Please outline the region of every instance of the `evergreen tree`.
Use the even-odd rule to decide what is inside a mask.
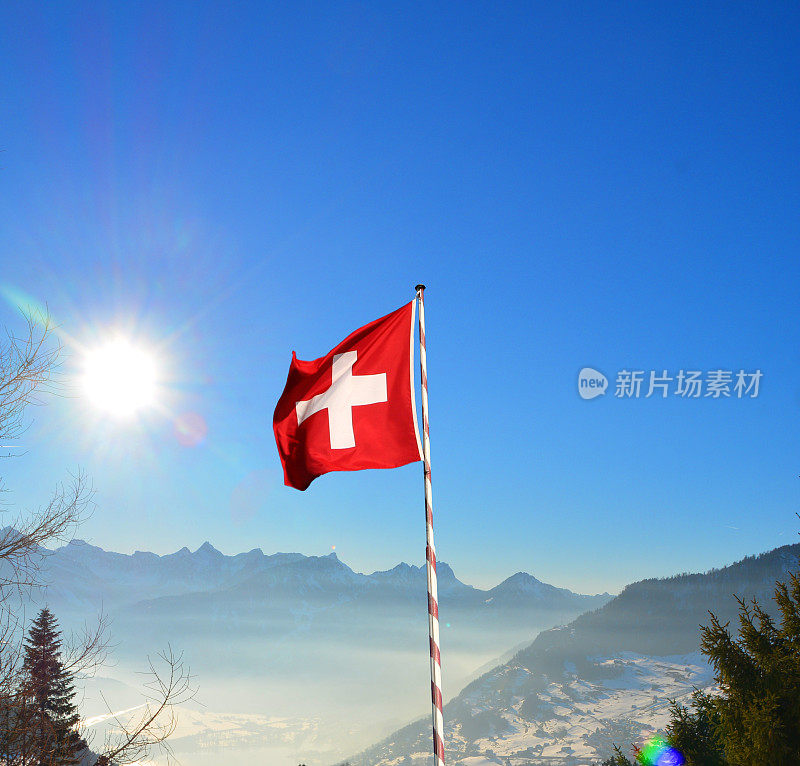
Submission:
[[[692,704],[688,707],[673,701],[671,705],[670,722],[667,727],[667,741],[685,757],[688,764],[702,764],[706,766],[728,766],[721,741],[718,736],[720,717],[717,698],[696,690],[692,697]]]
[[[713,614],[710,626],[702,628],[701,650],[709,657],[723,694],[713,702],[713,710],[719,717],[715,730],[729,764],[736,766],[764,763],[773,766],[796,766],[800,761],[800,576],[791,573],[788,583],[777,582],[774,598],[780,617],[779,624],[754,600],[749,604],[739,599],[739,640],[732,639],[727,625],[721,625]]]
[[[80,762],[80,754],[88,747],[77,731],[79,716],[74,700],[75,692],[71,673],[65,669],[61,657],[61,636],[56,617],[45,607],[33,622],[24,646],[23,674],[25,686],[23,697],[25,725],[25,737],[24,750],[33,755],[28,762],[42,766],[71,766]]]
[[[779,619],[774,618],[755,599],[749,603],[739,598],[739,638],[732,637],[728,624],[722,624],[712,612],[709,626],[701,627],[701,649],[713,667],[720,694],[712,695],[696,692],[689,707],[673,703],[666,733],[667,744],[683,753],[686,766],[797,766],[800,762],[800,575],[791,573],[788,581],[776,583],[774,598]],[[626,766],[633,763],[617,750],[615,756],[605,761],[603,766]],[[642,751],[634,750],[635,762],[650,766]]]

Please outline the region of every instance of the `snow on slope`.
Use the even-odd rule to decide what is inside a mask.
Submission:
[[[713,682],[711,671],[700,654],[659,658],[625,652],[616,657],[593,658],[600,668],[607,668],[612,674],[609,679],[591,682],[569,673],[563,681],[551,682],[536,695],[536,723],[520,710],[525,705],[530,706],[531,700],[522,696],[503,715],[505,729],[500,736],[481,736],[469,744],[471,750],[488,751],[517,760],[536,755],[552,758],[574,757],[599,760],[609,756],[613,745],[640,741],[665,725],[668,719],[668,699],[684,699],[696,688],[708,688]],[[524,686],[524,678],[520,678],[520,686]]]
[[[796,544],[746,558],[721,569],[633,583],[600,609],[582,614],[567,625],[544,632],[511,659],[472,682],[444,706],[446,762],[476,766],[481,760],[510,766],[585,764],[598,763],[611,754],[614,743],[624,748],[651,735],[668,720],[669,700],[686,698],[694,688],[709,689],[713,675],[697,651],[700,641],[699,626],[707,622],[709,609],[723,622],[736,619],[738,606],[733,594],[756,599],[769,611],[776,610],[772,598],[776,580],[784,580],[788,571],[797,568],[800,546]],[[429,759],[430,723],[424,719],[413,722],[350,760],[354,766],[420,766]],[[525,586],[525,577],[518,577],[519,584]],[[505,587],[515,586],[515,577]]]
[[[625,652],[617,656],[590,658],[604,677],[591,681],[577,675],[574,668],[565,667],[562,679],[544,682],[521,666],[506,665],[498,668],[462,698],[458,718],[447,722],[451,729],[448,739],[448,763],[463,766],[496,765],[527,766],[531,764],[595,764],[610,755],[615,744],[625,747],[653,735],[667,723],[669,699],[685,700],[695,688],[712,689],[712,673],[701,654],[655,657]],[[372,752],[371,765],[376,766],[420,766],[431,759],[427,750],[397,755],[396,746],[379,753]],[[501,687],[508,692],[508,707],[499,711],[490,703],[492,689]]]

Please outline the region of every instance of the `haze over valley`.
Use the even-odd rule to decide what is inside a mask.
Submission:
[[[428,696],[426,577],[424,568],[403,563],[368,575],[354,572],[333,553],[322,557],[290,553],[265,554],[259,549],[228,557],[207,543],[192,553],[185,548],[164,557],[142,551],[125,556],[76,540],[44,556],[41,576],[48,585],[34,596],[38,604],[48,604],[66,629],[79,629],[91,614],[108,614],[116,664],[89,683],[87,715],[107,713],[98,692],[103,689],[109,705],[118,711],[137,705],[136,672],[143,669],[146,657],[169,645],[185,654],[200,688],[194,704],[184,711],[175,743],[177,750],[196,752],[227,744],[262,747],[274,757],[334,760],[367,745],[427,710]],[[461,582],[445,562],[438,562],[442,646],[447,658],[446,697],[456,693],[467,681],[545,629],[607,603],[610,594],[582,595],[541,582],[527,573],[518,572],[490,590],[479,590]]]

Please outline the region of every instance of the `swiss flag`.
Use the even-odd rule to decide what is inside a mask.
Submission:
[[[293,354],[286,385],[274,412],[273,426],[286,484],[304,491],[316,477],[331,471],[358,470],[372,468],[391,468],[422,460],[413,396],[413,333],[414,301],[399,309],[356,330],[323,357],[312,361],[301,361]]]

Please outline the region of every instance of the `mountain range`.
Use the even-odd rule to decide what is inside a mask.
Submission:
[[[260,548],[228,557],[206,542],[193,553],[186,548],[165,556],[143,551],[122,555],[76,540],[53,551],[42,551],[41,579],[47,584],[32,594],[33,607],[47,603],[66,629],[79,629],[101,611],[110,617],[115,667],[106,675],[126,685],[134,685],[136,671],[145,668],[147,659],[169,643],[183,652],[198,682],[198,701],[217,714],[262,716],[260,720],[325,720],[326,727],[314,727],[316,752],[344,755],[375,740],[376,733],[388,732],[425,711],[429,695],[425,567],[401,563],[390,569],[366,574],[355,572],[335,555],[308,556],[297,553],[265,554]],[[454,691],[510,648],[532,639],[543,629],[563,623],[610,600],[610,594],[582,595],[542,582],[527,573],[519,572],[486,591],[461,582],[445,562],[437,563],[443,651],[447,651],[447,687]],[[133,694],[118,692],[111,706],[121,709],[133,705]]]

